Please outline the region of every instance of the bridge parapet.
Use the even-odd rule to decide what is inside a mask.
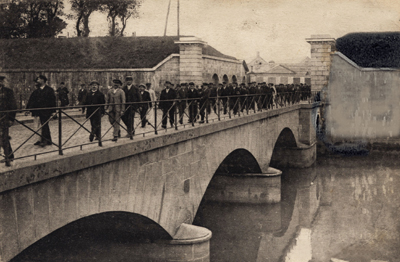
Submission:
[[[252,154],[258,163],[262,172],[267,172],[276,142],[283,129],[290,129],[297,143],[300,139],[303,128],[300,128],[301,110],[313,110],[313,104],[296,104],[290,107],[266,111],[200,126],[190,127],[152,137],[142,138],[122,144],[88,149],[34,162],[25,163],[18,167],[13,166],[7,171],[0,174],[0,207],[1,259],[7,261],[33,243],[57,229],[79,219],[106,212],[115,212],[120,211],[139,214],[153,220],[168,232],[173,239],[176,235],[182,223],[191,224],[204,194],[210,181],[225,157],[238,148],[246,150]]]

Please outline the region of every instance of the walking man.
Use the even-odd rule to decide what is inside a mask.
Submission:
[[[141,100],[138,88],[137,88],[132,84],[133,80],[132,76],[127,76],[126,79],[126,84],[123,88],[122,90],[124,91],[125,95],[126,103],[129,103],[125,106],[126,110],[123,114],[121,118],[127,128],[127,133],[126,137],[133,139],[134,132],[134,121],[135,113],[138,109],[139,108],[139,104],[138,104]]]
[[[174,89],[172,87],[172,83],[166,80],[165,85],[165,89],[162,90],[160,97],[160,108],[161,108],[163,112],[162,121],[162,128],[167,128],[167,119],[169,116],[169,121],[172,128],[174,124],[175,105],[175,102],[172,100],[176,99],[176,93]]]
[[[146,89],[145,85],[140,85],[139,88],[142,101],[140,110],[141,126],[143,129],[148,121],[146,117],[148,111],[152,106],[151,100],[149,92],[146,91]]]
[[[105,97],[103,93],[99,91],[99,83],[94,80],[90,84],[90,91],[87,95],[85,100],[86,110],[86,118],[90,118],[91,128],[91,132],[89,137],[89,141],[92,142],[95,137],[97,140],[101,141],[101,119],[105,112],[104,107],[105,101]],[[100,106],[91,106],[93,105],[102,105]]]
[[[124,113],[125,107],[125,94],[123,90],[121,89],[122,83],[120,80],[116,79],[114,80],[113,81],[113,88],[108,91],[106,102],[106,109],[108,113],[109,117],[110,124],[113,126],[113,137],[112,141],[116,142],[120,133],[120,122],[123,111]]]
[[[16,112],[10,112],[6,113],[0,113],[0,146],[3,148],[5,157],[6,166],[11,166],[10,161],[13,161],[14,157],[9,139],[10,139],[9,134],[9,129],[12,125],[15,119]],[[0,111],[16,110],[17,108],[16,102],[13,90],[5,87],[5,76],[0,76]]]
[[[52,145],[52,141],[51,136],[49,125],[49,120],[52,116],[55,111],[56,103],[56,98],[54,90],[46,84],[47,79],[44,75],[40,75],[36,78],[39,85],[39,90],[36,103],[39,108],[50,108],[37,111],[40,121],[42,128],[42,137],[41,142],[38,146],[44,147],[48,145]]]

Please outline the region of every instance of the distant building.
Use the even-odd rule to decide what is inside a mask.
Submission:
[[[249,69],[248,76],[250,82],[263,82],[277,84],[299,84],[301,83],[311,85],[311,59],[308,57],[299,63],[276,63],[273,61],[268,62],[259,56],[261,55],[257,51],[257,57],[247,64]]]
[[[20,39],[6,39],[0,40],[0,49],[4,53],[0,57],[0,73],[7,75],[10,87],[14,89],[20,105],[24,104],[35,87],[33,81],[37,75],[42,74],[47,76],[49,85],[55,88],[61,82],[65,82],[70,91],[71,101],[75,102],[79,85],[83,83],[89,83],[94,79],[98,81],[103,89],[112,85],[112,80],[116,78],[124,81],[126,76],[132,76],[135,84],[151,83],[157,93],[161,91],[166,80],[176,84],[184,82],[194,82],[197,86],[204,82],[247,82],[246,75],[248,69],[245,62],[224,54],[220,52],[197,37],[180,37],[166,36],[164,37],[113,37],[66,38]]]

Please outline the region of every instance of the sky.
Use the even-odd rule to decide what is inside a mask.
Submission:
[[[180,35],[193,35],[200,38],[221,52],[249,62],[256,57],[257,51],[266,61],[285,62],[298,62],[310,55],[310,46],[305,39],[317,34],[327,34],[334,38],[338,38],[348,33],[361,32],[400,31],[400,3],[396,0],[180,0]],[[133,31],[138,36],[160,36],[164,34],[165,23],[169,0],[144,0],[139,10],[139,18],[129,20],[125,35],[132,35]],[[91,17],[89,25],[91,30],[90,36],[107,36],[107,21],[104,14],[96,13]],[[167,35],[177,35],[177,0],[171,0],[171,10],[169,16]],[[70,37],[76,34],[74,28],[74,21],[68,19],[69,25],[63,33],[69,32]]]

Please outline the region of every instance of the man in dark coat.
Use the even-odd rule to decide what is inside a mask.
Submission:
[[[86,97],[88,92],[87,92],[86,88],[86,84],[84,83],[82,83],[78,93],[78,99],[79,105],[83,105],[85,102]],[[82,113],[84,113],[84,109],[86,108],[82,107]]]
[[[230,99],[230,108],[234,109],[233,110],[233,114],[235,115],[239,112],[240,104],[240,99],[241,91],[236,82],[229,86],[231,86],[231,95],[232,97]]]
[[[199,95],[198,91],[195,87],[195,84],[192,82],[190,82],[189,85],[188,93],[187,93],[189,108],[189,123],[193,123],[196,122],[197,118],[197,114],[198,102]]]
[[[210,96],[209,100],[210,102],[210,107],[212,107],[215,114],[217,114],[217,105],[216,103],[218,94],[217,91],[217,86],[213,83],[209,83]]]
[[[148,121],[146,116],[148,111],[152,106],[150,94],[146,89],[146,86],[142,84],[139,87],[140,96],[142,101],[140,105],[141,105],[140,110],[141,126],[143,129]]]
[[[91,132],[89,138],[90,142],[92,142],[95,136],[96,140],[101,141],[101,119],[105,112],[104,106],[105,102],[105,97],[103,93],[99,91],[99,83],[95,80],[90,83],[90,90],[87,94],[84,105],[89,106],[86,109],[86,118],[90,118],[91,128]],[[91,106],[93,105],[102,105],[100,106]]]
[[[199,102],[200,113],[201,119],[199,123],[201,124],[204,123],[205,112],[207,112],[208,116],[211,112],[210,102],[209,100],[210,94],[210,90],[207,83],[203,83],[202,87],[201,92],[199,92],[200,101]]]
[[[228,114],[226,113],[230,110],[228,102],[228,96],[232,95],[231,88],[230,86],[226,86],[228,85],[224,82],[220,90],[220,94],[223,105],[224,110],[224,114]]]
[[[49,126],[49,120],[52,116],[55,111],[54,107],[56,107],[56,98],[54,90],[50,86],[46,85],[47,79],[44,75],[40,75],[37,77],[37,81],[40,85],[37,99],[36,103],[42,108],[52,108],[50,109],[45,109],[37,111],[39,116],[42,127],[42,137],[41,142],[38,146],[44,147],[48,145],[52,145],[52,141]]]
[[[64,82],[61,82],[59,88],[58,87],[57,92],[58,98],[60,102],[60,107],[64,107],[68,105],[69,105],[69,100],[68,95],[69,91],[67,87],[66,87]]]
[[[177,96],[178,102],[177,100],[177,105],[179,116],[179,123],[182,124],[183,124],[183,119],[184,113],[186,106],[187,92],[187,88],[186,83],[182,83],[181,85],[177,85],[176,94],[177,92]]]
[[[40,104],[37,104],[38,98],[37,98],[40,92],[40,85],[37,81],[37,79],[34,80],[35,84],[35,89],[31,94],[28,100],[26,107],[26,109],[31,109],[40,108]],[[33,123],[33,129],[39,133],[34,136],[38,140],[33,144],[38,146],[41,142],[41,126],[38,111],[32,109],[31,114],[34,118]]]
[[[136,87],[132,84],[133,80],[132,76],[127,76],[125,80],[126,80],[126,85],[121,89],[124,91],[125,95],[126,103],[125,112],[122,116],[121,118],[127,128],[127,133],[126,137],[132,138],[134,134],[134,121],[135,113],[139,108],[139,104],[138,104],[141,100],[138,88]]]
[[[5,157],[6,166],[10,166],[10,161],[14,160],[14,155],[12,154],[12,150],[11,145],[9,141],[10,137],[9,136],[9,128],[14,123],[15,119],[16,112],[10,112],[6,113],[0,113],[0,146],[3,148]],[[0,111],[16,110],[17,108],[16,102],[13,90],[6,88],[4,84],[5,76],[0,76]]]
[[[160,99],[159,106],[163,112],[162,121],[162,128],[167,128],[167,119],[169,116],[169,121],[172,128],[174,124],[175,105],[175,101],[172,100],[176,99],[176,92],[172,87],[172,83],[166,80],[165,85],[165,89],[162,90],[160,95]]]

